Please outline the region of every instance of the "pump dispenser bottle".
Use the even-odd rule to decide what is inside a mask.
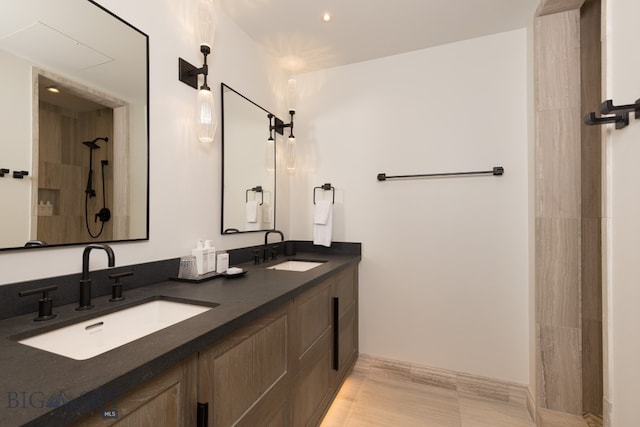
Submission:
[[[196,260],[197,271],[198,275],[202,275],[208,272],[207,258],[205,255],[205,250],[203,240],[198,240],[196,249],[192,249],[192,255],[195,256]]]

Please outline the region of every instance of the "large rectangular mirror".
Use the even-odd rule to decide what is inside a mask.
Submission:
[[[0,250],[45,246],[53,246],[148,239],[148,36],[90,0],[0,0],[3,12],[0,16],[0,67],[3,77],[0,83],[0,113],[5,119],[0,130],[0,168],[10,171],[0,178],[0,190],[4,208],[0,210]]]
[[[223,83],[221,84],[223,152],[222,191],[222,234],[242,232],[260,231],[275,229],[276,164],[275,149],[275,131],[273,136],[274,140],[269,141],[270,129],[269,111],[268,111]]]

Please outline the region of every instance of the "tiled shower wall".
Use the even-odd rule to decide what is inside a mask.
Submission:
[[[53,203],[53,215],[38,216],[36,238],[45,242],[59,244],[89,241],[106,241],[113,240],[112,221],[106,222],[102,235],[98,238],[91,238],[86,230],[85,219],[85,192],[89,170],[89,148],[82,144],[82,141],[92,140],[99,136],[109,136],[110,143],[99,143],[101,149],[93,150],[93,185],[98,197],[88,199],[88,221],[94,235],[100,230],[100,223],[95,223],[95,215],[102,207],[102,181],[100,160],[108,160],[109,164],[105,169],[105,185],[107,197],[107,207],[112,209],[113,195],[113,110],[109,108],[86,112],[74,112],[41,101],[39,112],[39,146],[38,201]]]

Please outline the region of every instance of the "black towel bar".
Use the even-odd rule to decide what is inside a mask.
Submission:
[[[385,181],[391,179],[409,179],[413,178],[434,177],[452,176],[473,175],[478,175],[491,174],[495,176],[500,176],[504,174],[504,168],[500,166],[495,166],[492,170],[488,171],[457,172],[449,173],[420,174],[387,176],[385,173],[380,173],[376,176],[378,181]]]

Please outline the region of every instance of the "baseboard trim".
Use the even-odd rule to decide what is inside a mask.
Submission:
[[[577,415],[541,408],[537,408],[536,427],[589,427],[586,420],[581,415]]]
[[[423,384],[426,384],[457,391],[460,396],[476,397],[504,402],[509,402],[526,408],[530,414],[534,411],[535,405],[528,387],[521,384],[460,372],[424,366],[361,354],[354,369],[387,377],[394,377]]]

